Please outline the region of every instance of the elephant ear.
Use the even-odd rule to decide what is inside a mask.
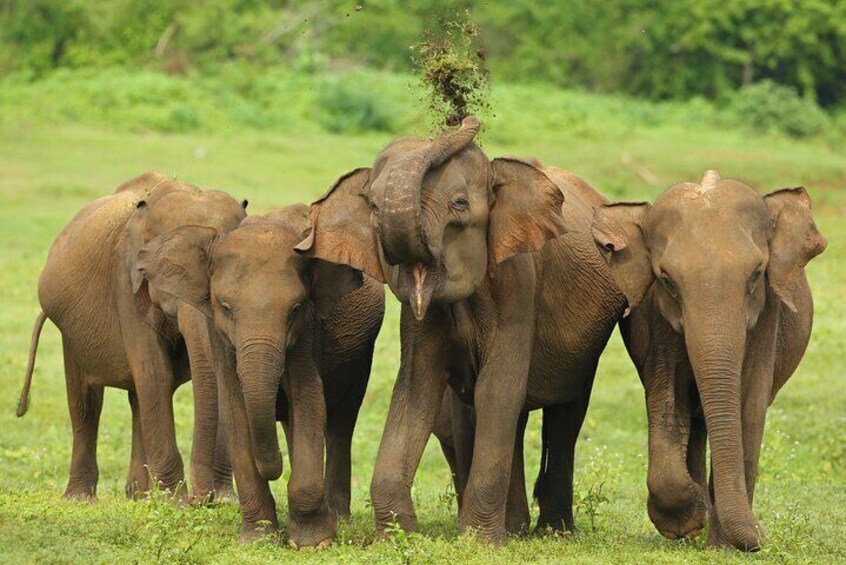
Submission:
[[[809,261],[824,251],[827,245],[827,240],[817,228],[812,215],[810,198],[803,186],[778,190],[763,197],[770,215],[771,229],[769,248],[769,261],[767,269],[767,277],[769,284],[777,296],[791,311],[796,312],[795,300],[800,289],[801,273]]]
[[[124,235],[125,247],[124,251],[125,255],[125,266],[129,272],[131,285],[133,294],[137,294],[142,286],[144,279],[138,271],[137,266],[137,259],[138,251],[144,246],[144,227],[146,222],[147,210],[147,201],[142,199],[135,202],[136,210],[129,220],[126,226]]]
[[[363,273],[346,265],[333,263],[319,259],[311,259],[311,268],[310,295],[319,318],[324,319],[328,318],[339,300],[346,294],[360,288],[363,284]]]
[[[559,187],[541,171],[527,162],[512,158],[498,158],[491,162],[494,176],[493,189],[494,198],[489,218],[488,235],[488,245],[492,267],[519,253],[536,252],[548,241],[566,233],[561,208],[565,198]]]
[[[137,270],[139,275],[159,289],[195,307],[210,319],[213,314],[210,299],[210,279],[209,270],[211,261],[212,249],[218,237],[218,231],[211,227],[188,225],[180,227],[165,233],[153,239],[138,252],[137,261]]]
[[[321,259],[309,257],[309,252],[298,251],[306,265],[308,280],[309,296],[320,319],[327,319],[342,296],[362,286],[363,282],[362,272],[343,264],[334,263]],[[300,231],[303,237],[308,238],[312,231],[310,218],[311,208],[303,204],[294,204],[270,213],[273,219]]]
[[[645,202],[606,204],[595,209],[592,227],[592,234],[596,243],[608,264],[616,284],[626,297],[628,305],[623,317],[628,316],[641,301],[652,283],[654,276],[642,229],[642,222],[651,205]]]
[[[294,247],[295,251],[306,257],[346,266],[364,273],[381,282],[386,282],[381,267],[377,237],[371,221],[371,208],[367,191],[367,186],[371,172],[371,168],[358,168],[340,177],[325,195],[310,206],[310,227],[304,239]]]

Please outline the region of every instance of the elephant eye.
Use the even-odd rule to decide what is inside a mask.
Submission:
[[[748,293],[753,294],[756,288],[756,284],[760,278],[762,273],[761,267],[759,265],[753,272],[749,279],[748,284]]]
[[[224,300],[219,299],[218,304],[221,309],[223,313],[226,317],[232,319],[233,315],[232,309],[229,303]]]
[[[450,207],[454,210],[459,212],[463,212],[469,210],[469,201],[466,195],[461,194],[450,202]]]
[[[367,196],[366,199],[371,210],[373,214],[378,214],[379,210],[379,206],[378,205],[372,198],[372,197]]]
[[[664,288],[672,297],[677,299],[679,295],[678,293],[678,289],[676,285],[667,273],[662,271],[660,275],[660,279],[661,283]]]

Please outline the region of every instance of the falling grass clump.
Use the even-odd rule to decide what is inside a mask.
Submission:
[[[424,100],[429,112],[431,124],[434,129],[458,125],[464,117],[473,114],[485,114],[490,110],[489,91],[489,71],[486,64],[484,50],[477,45],[479,27],[471,21],[469,10],[452,20],[442,20],[437,31],[426,30],[423,41],[412,47],[413,52],[412,61],[425,90]]]

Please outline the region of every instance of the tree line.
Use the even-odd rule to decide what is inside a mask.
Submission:
[[[40,76],[57,68],[124,65],[152,66],[176,73],[207,70],[231,62],[262,67],[282,64],[304,71],[359,65],[409,71],[412,48],[425,34],[466,9],[481,29],[479,40],[496,81],[545,82],[570,88],[623,93],[659,100],[701,97],[720,99],[745,86],[765,80],[787,86],[823,106],[841,105],[846,99],[846,0],[569,0],[563,3],[540,0],[485,1],[481,0],[202,0],[0,0],[0,74],[19,72]]]

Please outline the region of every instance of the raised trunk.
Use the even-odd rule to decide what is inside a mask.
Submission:
[[[761,530],[752,513],[746,492],[741,414],[741,379],[746,337],[745,318],[737,315],[741,310],[724,303],[719,310],[725,314],[713,315],[714,309],[709,309],[710,316],[701,311],[696,315],[686,315],[684,321],[686,345],[700,395],[711,449],[712,471],[716,514],[720,525],[722,540],[743,551],[754,551],[759,547]]]
[[[265,480],[274,480],[282,476],[283,464],[276,430],[276,401],[285,359],[283,345],[268,341],[256,342],[246,341],[238,351],[237,365],[239,378],[246,406],[250,435],[255,462],[259,473]]]
[[[421,220],[421,191],[423,178],[430,168],[437,167],[470,143],[481,128],[479,122],[473,115],[463,119],[460,129],[443,133],[426,145],[399,158],[392,166],[387,179],[386,190],[380,213],[379,234],[386,260],[392,265],[400,264],[429,263],[432,258],[427,242],[427,235]]]

